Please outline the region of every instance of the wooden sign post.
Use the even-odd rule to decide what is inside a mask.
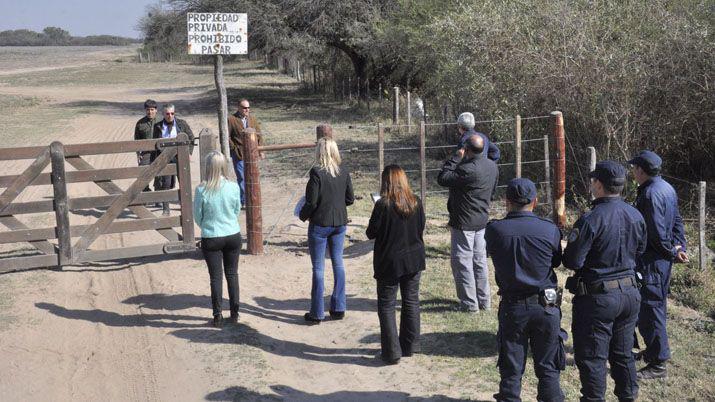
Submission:
[[[223,72],[223,55],[242,54],[248,54],[247,37],[247,14],[231,13],[187,13],[187,30],[188,54],[214,55],[214,75],[215,83],[219,97],[218,118],[220,146],[222,152],[230,162],[228,123],[228,104]]]

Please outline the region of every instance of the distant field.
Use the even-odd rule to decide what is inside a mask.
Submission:
[[[0,72],[8,73],[16,70],[45,67],[56,67],[66,65],[75,65],[90,61],[110,60],[117,57],[133,55],[137,46],[116,47],[118,46],[62,46],[40,47],[11,46],[9,47],[0,47]]]

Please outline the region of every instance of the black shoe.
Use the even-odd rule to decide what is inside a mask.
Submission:
[[[637,376],[638,380],[645,380],[665,378],[667,377],[667,370],[665,362],[658,362],[656,363],[650,363],[645,367],[638,371]]]
[[[229,322],[229,323],[233,324],[237,324],[239,319],[239,314],[237,313],[233,313],[230,315]]]
[[[322,320],[319,319],[311,316],[310,313],[305,313],[304,317],[305,321],[309,323],[309,325],[315,325],[320,324]]]
[[[345,312],[343,311],[334,311],[330,310],[329,313],[332,319],[335,320],[341,320],[344,318],[345,314]]]
[[[380,359],[387,365],[395,365],[399,363],[400,359],[399,357],[393,359],[387,358],[384,356],[383,356],[382,352],[378,352],[376,356],[376,357]]]
[[[640,351],[633,353],[633,357],[635,361],[643,361],[644,359],[644,355],[645,351],[644,350],[640,350]]]
[[[224,320],[221,314],[216,314],[218,315],[214,315],[213,322],[213,326],[217,328],[221,328],[223,326]]]

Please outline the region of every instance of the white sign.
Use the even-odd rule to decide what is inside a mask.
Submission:
[[[188,46],[188,54],[214,55],[247,54],[248,50],[247,29],[247,14],[243,13],[187,13],[187,20]]]

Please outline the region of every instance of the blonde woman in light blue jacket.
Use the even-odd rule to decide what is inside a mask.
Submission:
[[[225,171],[227,163],[225,158],[221,153],[214,151],[206,156],[206,180],[196,188],[194,202],[194,211],[195,219],[201,230],[201,248],[209,270],[213,316],[213,325],[220,328],[223,324],[223,320],[221,304],[222,300],[222,270],[225,275],[228,287],[230,310],[230,322],[237,323],[239,316],[238,262],[242,241],[238,219],[241,208],[240,195],[240,189],[236,182],[226,179]]]

